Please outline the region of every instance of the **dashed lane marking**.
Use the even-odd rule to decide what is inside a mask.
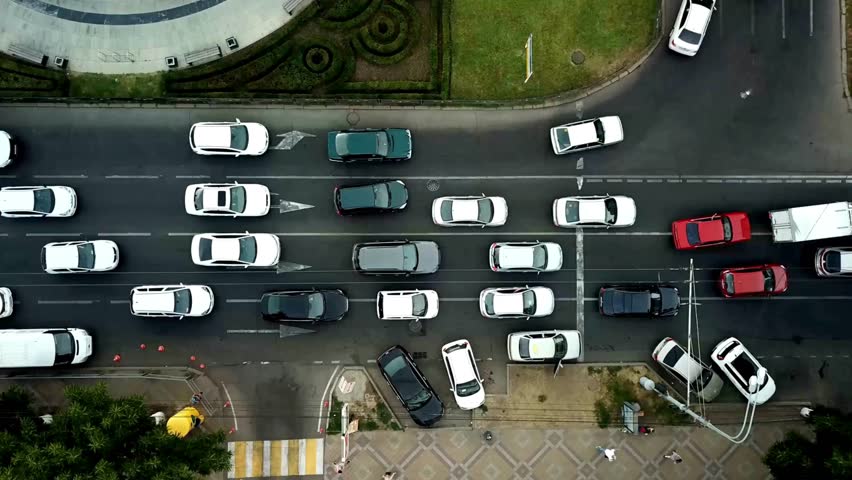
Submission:
[[[118,232],[116,233],[98,233],[97,235],[100,237],[147,237],[151,236],[151,232]]]
[[[78,237],[82,235],[81,233],[26,233],[27,238],[28,237]]]

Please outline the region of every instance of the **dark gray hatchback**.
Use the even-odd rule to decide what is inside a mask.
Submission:
[[[396,212],[406,208],[408,201],[408,191],[404,183],[398,180],[394,180],[372,184],[355,186],[335,187],[334,202],[336,210],[339,215],[392,212]]]
[[[389,241],[354,244],[352,256],[353,268],[360,273],[378,275],[400,275],[427,274],[436,272],[440,265],[440,250],[437,244],[431,241]]]

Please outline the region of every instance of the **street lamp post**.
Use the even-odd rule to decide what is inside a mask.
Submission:
[[[742,426],[737,434],[732,436],[724,432],[715,426],[708,420],[694,412],[686,405],[669,395],[665,387],[659,387],[651,380],[644,376],[639,379],[640,385],[647,390],[656,392],[662,398],[679,409],[678,410],[688,415],[701,424],[734,443],[737,444],[743,443],[750,433],[757,405],[754,398],[758,389],[765,381],[767,375],[766,368],[760,367],[754,376],[749,377],[749,394],[747,398],[747,405]]]

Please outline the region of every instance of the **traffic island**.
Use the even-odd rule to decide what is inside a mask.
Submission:
[[[342,414],[344,405],[348,405],[348,420],[350,424],[357,420],[357,431],[393,430],[397,431],[402,430],[400,421],[389,407],[384,397],[363,367],[344,367],[332,382],[333,387],[330,397],[325,433],[329,435],[342,434],[344,428]]]

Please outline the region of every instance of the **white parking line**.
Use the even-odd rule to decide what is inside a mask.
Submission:
[[[546,236],[564,236],[573,234],[570,229],[541,232],[507,232],[491,229],[486,230],[466,231],[455,229],[448,229],[447,231],[437,232],[318,232],[274,232],[273,235],[284,237],[364,237],[387,236],[401,237],[412,236],[428,237],[443,236],[525,236],[529,237]],[[611,229],[591,232],[586,231],[586,235],[599,236],[670,236],[671,232],[614,231]],[[169,232],[167,236],[176,237],[184,237],[193,236],[203,232],[194,233],[190,232]]]
[[[51,305],[89,305],[98,301],[96,300],[38,300],[38,304]]]
[[[88,178],[88,176],[83,174],[70,174],[66,175],[33,175],[33,178],[40,179],[81,179]]]
[[[108,175],[104,178],[109,179],[158,179],[161,177],[158,175]]]
[[[280,334],[280,330],[276,329],[230,329],[225,332],[231,334]]]
[[[676,183],[689,179],[696,180],[705,180],[788,179],[843,179],[852,178],[848,175],[791,174],[716,175],[694,175],[690,174],[674,175],[555,175],[496,176],[399,176],[394,178],[412,181],[427,181],[431,180],[446,181],[473,181],[492,180],[496,181],[539,180],[549,180],[553,181],[576,180],[582,177],[587,182],[638,180],[654,183],[658,183],[663,180],[672,180]],[[344,176],[322,175],[315,176],[301,175],[229,175],[224,178],[236,180],[245,179],[268,180],[385,180],[387,176]]]
[[[258,299],[232,299],[228,298],[230,299],[226,299],[226,303],[258,303],[261,301]]]
[[[583,303],[584,293],[584,230],[581,228],[576,230],[576,240],[575,244],[576,254],[576,319],[576,325],[580,335],[581,343],[584,337],[584,307]],[[582,362],[584,357],[582,350],[578,361]]]
[[[175,178],[178,179],[206,179],[211,177],[208,175],[176,175]]]
[[[27,233],[26,236],[29,237],[64,237],[71,236],[78,237],[82,235],[81,233]]]
[[[110,304],[128,304],[131,302],[128,300],[110,300]]]
[[[785,0],[781,0],[781,15],[782,35],[782,39],[786,41],[786,13]]]
[[[136,237],[148,237],[152,234],[148,232],[124,232],[122,233],[98,233],[97,235],[100,237],[111,237],[115,236]]]

